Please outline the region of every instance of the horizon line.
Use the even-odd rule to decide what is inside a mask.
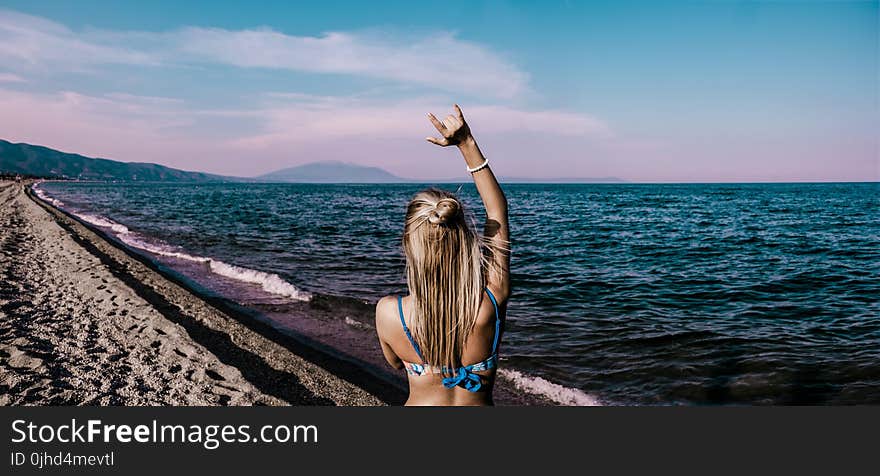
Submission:
[[[275,181],[253,180],[243,177],[222,176],[221,177],[240,180],[192,181],[160,181],[138,180],[123,180],[113,179],[109,180],[91,179],[25,177],[29,180],[36,180],[60,182],[130,183],[197,184],[201,185],[237,183],[246,183],[266,185],[272,184],[331,185],[385,185],[450,184],[468,184],[474,182],[467,180],[439,180],[417,179],[404,181]],[[815,180],[795,181],[695,181],[691,182],[677,181],[624,181],[616,182],[574,181],[558,182],[534,180],[530,181],[504,181],[502,177],[498,183],[533,185],[687,185],[719,185],[796,184],[880,184],[880,180],[835,180],[819,181]],[[0,175],[13,176],[21,174],[11,174],[0,171]]]
[[[316,161],[286,167],[251,177],[228,175],[211,172],[178,168],[153,162],[126,161],[86,155],[76,152],[69,152],[44,145],[25,142],[15,142],[0,137],[0,141],[19,146],[39,147],[66,154],[74,155],[93,160],[105,160],[119,163],[156,165],[185,172],[209,175],[222,179],[233,179],[261,183],[300,183],[323,184],[382,184],[429,183],[470,183],[470,179],[445,177],[436,179],[403,177],[390,172],[383,167],[375,165],[364,165],[339,159]],[[679,180],[632,180],[615,176],[567,178],[555,177],[500,177],[498,182],[526,184],[599,184],[610,185],[633,184],[789,184],[800,183],[804,184],[835,183],[880,183],[880,178],[860,180],[809,179],[775,179],[739,180],[720,180],[716,181],[698,180],[691,181]],[[292,168],[321,163],[339,163],[356,167],[378,169],[400,180],[378,181],[339,181],[262,181],[259,177]],[[98,180],[61,179],[67,181],[102,181]],[[0,171],[0,174],[17,175]],[[116,180],[104,180],[104,182],[111,182]]]

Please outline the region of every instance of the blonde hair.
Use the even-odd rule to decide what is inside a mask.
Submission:
[[[440,367],[447,374],[460,365],[466,341],[475,326],[486,280],[486,266],[490,262],[482,255],[488,243],[476,231],[472,218],[467,216],[461,203],[454,193],[431,188],[418,193],[408,204],[403,239],[403,246],[406,259],[406,277],[413,304],[410,331],[421,352],[426,364]]]

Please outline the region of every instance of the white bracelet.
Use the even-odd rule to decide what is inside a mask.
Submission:
[[[485,158],[483,163],[477,166],[472,168],[467,168],[468,172],[472,174],[485,168],[488,166],[489,162],[488,158]]]

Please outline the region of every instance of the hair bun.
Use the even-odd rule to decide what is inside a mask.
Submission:
[[[445,198],[440,200],[439,200],[434,208],[428,216],[428,221],[433,224],[438,225],[446,224],[451,218],[458,214],[460,207],[456,199],[449,198]]]

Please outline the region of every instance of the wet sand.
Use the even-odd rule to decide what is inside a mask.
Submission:
[[[23,184],[0,182],[0,405],[376,405],[398,402],[403,396],[400,389],[376,380],[353,364],[274,331],[268,325],[239,314],[232,306],[209,300],[109,242],[64,213],[38,203],[28,195]]]

